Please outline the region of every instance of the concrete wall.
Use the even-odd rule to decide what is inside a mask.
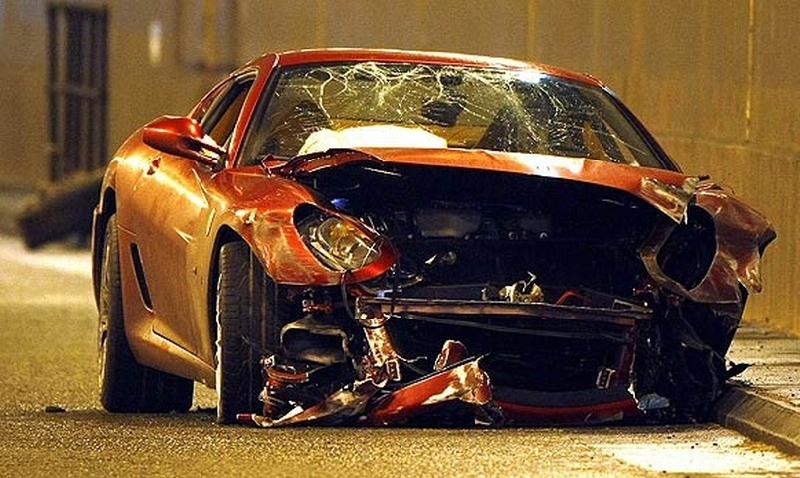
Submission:
[[[535,2],[531,19],[529,41],[531,58],[591,73],[607,82],[644,122],[671,155],[690,173],[707,173],[729,187],[772,220],[780,236],[769,250],[764,261],[765,293],[751,299],[747,316],[800,334],[800,232],[800,87],[796,81],[800,73],[800,39],[796,32],[800,11],[800,1],[772,1],[716,0],[707,2],[623,0],[598,2],[562,1]]]
[[[181,43],[187,37],[179,35],[180,25],[179,16],[181,2],[157,0],[117,0],[109,3],[110,18],[109,37],[109,155],[113,152],[136,128],[159,116],[166,114],[185,115],[214,82],[226,74],[222,71],[212,72],[202,71],[187,64],[180,51]],[[160,61],[152,61],[149,53],[150,27],[153,22],[159,22],[162,30]]]
[[[235,5],[236,62],[243,62],[265,51],[322,46],[354,46],[444,50],[532,59],[594,74],[615,90],[653,132],[668,152],[690,173],[709,173],[772,218],[780,235],[764,262],[766,293],[753,298],[747,316],[800,334],[800,232],[800,211],[800,85],[800,37],[796,32],[800,11],[800,2],[789,0],[530,0],[481,1],[473,0],[227,0]],[[159,114],[185,112],[220,73],[201,73],[179,61],[181,15],[213,0],[137,1],[116,0],[107,2],[111,8],[110,148],[114,149],[131,130]],[[45,30],[43,0],[0,0],[0,44],[14,48],[0,48],[0,151],[0,184],[31,184],[46,173]],[[148,26],[155,20],[163,24],[163,57],[158,64],[148,61]]]
[[[47,161],[47,130],[46,75],[47,69],[46,22],[44,2],[0,2],[0,184],[10,184],[24,187],[48,174],[49,168]]]
[[[186,114],[213,81],[221,76],[224,72],[200,72],[179,62],[178,18],[181,2],[165,2],[157,0],[77,2],[72,4],[107,5],[109,9],[109,85],[108,93],[109,117],[108,134],[110,155],[135,128],[162,114]],[[48,136],[47,71],[47,0],[0,0],[0,186],[29,188],[48,181]],[[162,54],[159,62],[151,61],[148,47],[151,22],[160,22],[162,26]]]

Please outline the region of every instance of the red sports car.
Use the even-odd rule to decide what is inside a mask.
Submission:
[[[212,89],[186,117],[161,117],[132,134],[108,165],[94,219],[94,279],[99,311],[98,346],[102,405],[111,412],[183,412],[191,407],[195,380],[218,390],[217,421],[275,426],[305,423],[595,423],[622,419],[701,420],[735,368],[724,360],[750,291],[760,291],[759,259],[775,234],[767,220],[707,178],[684,175],[630,111],[596,78],[542,65],[478,56],[381,50],[331,49],[266,54],[242,67]]]

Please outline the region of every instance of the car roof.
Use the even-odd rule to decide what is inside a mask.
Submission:
[[[449,65],[473,67],[489,67],[514,70],[533,70],[595,86],[603,87],[602,83],[590,75],[571,71],[561,68],[539,63],[496,57],[453,53],[388,49],[340,48],[324,48],[322,49],[304,49],[265,54],[255,61],[268,61],[279,66],[292,66],[306,64],[369,61],[393,63],[416,63]]]

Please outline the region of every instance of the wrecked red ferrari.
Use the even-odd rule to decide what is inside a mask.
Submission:
[[[194,380],[218,390],[218,421],[277,426],[300,424],[511,423],[597,423],[624,419],[663,421],[703,419],[729,377],[741,368],[724,359],[750,292],[760,291],[759,259],[775,234],[768,221],[708,178],[683,175],[632,113],[598,80],[551,67],[486,57],[377,50],[309,50],[265,55],[244,66],[211,90],[187,117],[160,117],[132,135],[110,161],[94,220],[94,274],[99,313],[98,340],[101,402],[109,412],[186,411],[191,406]]]

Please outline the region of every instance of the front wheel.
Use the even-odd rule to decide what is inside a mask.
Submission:
[[[264,378],[261,370],[260,359],[263,354],[276,350],[279,343],[280,322],[278,305],[284,302],[279,295],[279,290],[266,274],[257,259],[244,242],[232,242],[223,245],[219,253],[216,303],[217,349],[217,371],[216,384],[218,396],[217,423],[228,424],[235,422],[238,413],[260,413],[264,405],[259,401],[259,394],[264,387]]]

